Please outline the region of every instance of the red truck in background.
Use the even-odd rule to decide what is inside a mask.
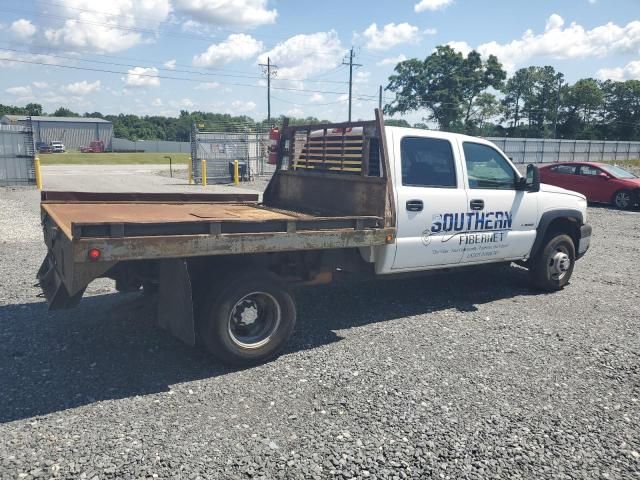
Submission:
[[[81,147],[80,151],[83,153],[103,153],[105,150],[104,142],[101,140],[93,140],[95,141],[91,141],[89,146],[87,147]]]

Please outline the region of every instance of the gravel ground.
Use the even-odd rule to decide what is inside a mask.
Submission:
[[[95,282],[77,309],[49,314],[32,283],[45,252],[38,224],[37,192],[29,189],[4,189],[0,191],[0,478],[444,478],[561,478],[638,478],[640,474],[640,353],[638,307],[639,289],[640,213],[589,208],[594,234],[592,249],[577,266],[571,285],[556,294],[540,294],[528,290],[525,273],[518,269],[325,287],[298,291],[299,323],[285,355],[261,367],[231,371],[152,326],[153,308],[139,294],[116,295],[108,281]]]

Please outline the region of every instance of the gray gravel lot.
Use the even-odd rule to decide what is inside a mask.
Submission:
[[[119,295],[106,280],[93,283],[77,310],[49,313],[32,284],[45,249],[41,239],[36,191],[29,189],[0,189],[0,478],[461,478],[637,478],[640,474],[640,375],[639,308],[640,214],[590,207],[590,221],[594,228],[593,247],[577,267],[570,287],[556,294],[541,294],[528,290],[525,273],[518,269],[323,287],[298,291],[299,317],[296,331],[284,356],[263,366],[242,370],[226,369],[202,353],[184,346],[152,325],[153,307],[137,294]]]

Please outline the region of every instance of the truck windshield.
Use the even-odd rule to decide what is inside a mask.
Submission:
[[[616,178],[625,179],[637,178],[637,176],[625,170],[620,167],[613,165],[601,165],[601,168],[606,172]]]

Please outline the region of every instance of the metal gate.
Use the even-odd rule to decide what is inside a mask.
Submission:
[[[241,180],[249,180],[260,177],[272,176],[276,166],[267,164],[269,140],[268,131],[254,126],[238,126],[233,129],[236,131],[219,131],[216,127],[204,130],[204,126],[193,125],[191,135],[191,156],[193,176],[196,182],[202,182],[202,160],[206,160],[206,174],[208,182],[227,183],[233,181],[233,164],[236,159],[239,163]]]
[[[34,165],[35,155],[35,149],[33,139],[33,133],[31,127],[30,118],[27,118],[26,126],[18,125],[0,125],[0,186],[27,185],[31,185],[35,184],[35,169]]]

